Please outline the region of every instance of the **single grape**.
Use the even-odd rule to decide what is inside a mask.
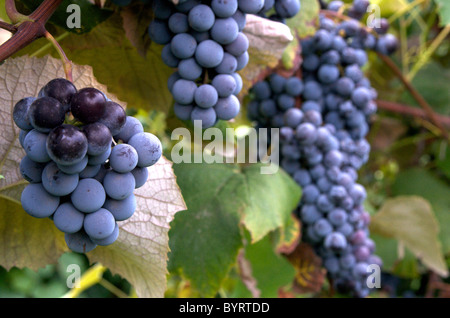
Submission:
[[[83,223],[85,214],[76,209],[71,203],[67,202],[62,204],[61,204],[55,212],[53,216],[53,221],[56,227],[61,231],[65,233],[75,233],[81,230],[83,226]]]
[[[41,163],[45,163],[51,160],[46,148],[47,135],[38,131],[33,129],[26,135],[23,141],[23,147],[28,157],[33,161]]]
[[[236,57],[237,62],[237,66],[236,71],[239,71],[243,69],[247,66],[248,63],[250,58],[248,52],[245,52],[241,55]]]
[[[28,116],[28,112],[30,105],[37,99],[33,97],[26,97],[17,102],[14,107],[13,112],[13,119],[17,127],[18,127],[23,130],[29,130],[33,129],[33,126],[31,125],[30,120]]]
[[[341,233],[337,232],[333,232],[329,234],[328,234],[325,239],[324,246],[329,249],[336,251],[340,251],[344,250],[347,246],[347,241],[345,237]]]
[[[137,165],[138,161],[138,154],[136,150],[131,145],[127,144],[117,144],[112,150],[110,155],[109,160],[110,165],[113,170],[120,173],[124,173],[132,171]]]
[[[138,161],[137,166],[142,167],[148,167],[153,165],[159,160],[162,155],[162,145],[159,139],[154,135],[150,133],[145,132],[135,134],[129,141],[128,144],[136,149],[138,156]]]
[[[87,253],[93,250],[97,245],[94,243],[92,241],[86,233],[82,230],[81,231],[74,233],[66,233],[65,236],[65,241],[67,245],[73,252],[80,253]]]
[[[237,85],[235,80],[232,75],[226,74],[220,74],[215,76],[211,83],[217,91],[219,97],[224,98],[232,95],[235,90]]]
[[[224,51],[221,45],[216,42],[212,40],[206,40],[200,43],[199,43],[194,54],[198,64],[204,67],[209,68],[214,68],[218,66],[222,61],[224,57]]]
[[[66,174],[59,169],[55,162],[50,162],[44,167],[42,175],[42,184],[46,191],[55,196],[64,196],[68,195],[74,191],[78,184],[79,178],[79,174]]]
[[[154,5],[152,7],[155,18],[165,20],[169,18],[172,13],[174,8],[173,3],[169,2],[165,0],[154,0],[152,4]]]
[[[31,183],[38,183],[42,182],[42,171],[44,170],[45,164],[36,162],[32,160],[31,160],[29,156],[25,155],[22,159],[20,163],[19,167],[22,177],[26,180]]]
[[[198,121],[203,129],[211,127],[215,125],[217,120],[217,116],[215,110],[212,108],[208,108],[206,109],[198,107],[194,107],[194,108],[191,113],[191,120],[195,125],[197,120]]]
[[[194,107],[191,105],[185,105],[177,103],[174,103],[173,109],[174,109],[175,116],[181,120],[190,120],[192,111]]]
[[[106,101],[105,96],[102,92],[97,89],[91,87],[87,87],[80,90],[72,96],[71,104],[71,111],[74,117],[78,120],[86,124],[97,122],[99,120],[104,116],[106,105],[105,107]]]
[[[74,206],[79,210],[86,213],[91,213],[101,208],[105,202],[106,196],[105,190],[100,182],[97,181],[97,180],[90,178],[79,180],[78,185],[71,195],[71,201]]]
[[[197,84],[193,81],[182,79],[178,79],[174,84],[172,88],[172,94],[175,101],[180,104],[186,105],[191,104],[194,102],[194,98],[195,92],[197,89]]]
[[[168,22],[168,26],[169,30],[175,34],[181,33],[185,33],[189,31],[188,15],[179,12],[175,12],[177,13],[172,14],[169,19]]]
[[[126,122],[126,113],[122,106],[112,101],[107,101],[105,104],[105,111],[102,117],[97,121],[107,127],[110,131],[112,136],[114,136],[118,134],[124,126]]]
[[[208,5],[201,4],[194,7],[189,11],[188,18],[190,27],[198,32],[202,32],[207,31],[211,29],[215,21],[215,15],[213,11]]]
[[[287,79],[284,84],[284,88],[287,94],[288,94],[294,97],[298,97],[303,91],[303,84],[302,80],[296,77],[292,77],[288,79]]]
[[[62,104],[58,100],[51,97],[42,97],[33,101],[28,110],[28,119],[32,127],[37,130],[41,132],[47,133],[54,128],[60,125],[64,122],[66,112]]]
[[[110,131],[107,126],[106,126],[101,123],[97,122],[95,123],[89,124],[83,127],[82,130],[86,137],[88,145],[87,154],[92,156],[96,156],[101,154],[105,152],[111,146],[112,140],[112,136]]]
[[[218,95],[217,91],[214,86],[213,86],[209,84],[202,84],[195,90],[194,95],[194,100],[197,106],[204,108],[208,108],[212,107],[217,104],[218,99]]]
[[[230,17],[233,16],[238,8],[238,1],[236,0],[212,0],[211,3],[211,7],[217,17],[224,18]]]
[[[137,205],[135,194],[131,194],[126,198],[122,200],[116,200],[109,198],[106,199],[104,206],[104,208],[111,212],[114,217],[116,221],[123,221],[131,217],[134,213],[136,209]]]
[[[103,182],[104,190],[109,197],[116,200],[122,200],[126,198],[132,194],[135,188],[135,180],[133,175],[131,172],[123,173],[118,173],[114,171],[110,171],[104,176]]]
[[[300,8],[300,0],[279,0],[275,1],[275,9],[278,15],[283,18],[291,18],[293,17],[299,12]]]
[[[240,108],[240,103],[238,99],[235,95],[231,95],[225,98],[220,98],[214,108],[216,112],[217,118],[223,120],[230,120],[234,118],[238,115]]]
[[[246,14],[242,12],[242,11],[238,9],[232,16],[233,20],[234,18],[237,23],[239,28],[240,33],[243,30],[246,24]],[[231,0],[233,1],[235,0]]]
[[[44,218],[49,217],[55,212],[58,207],[60,202],[60,198],[52,195],[47,192],[41,183],[34,183],[26,186],[21,195],[21,200],[22,208],[30,215],[37,218]]]
[[[131,172],[133,175],[135,179],[135,188],[139,188],[143,186],[146,182],[148,179],[149,173],[147,167],[135,167]]]
[[[49,134],[46,143],[46,147],[48,154],[52,160],[61,165],[72,165],[82,161],[87,153],[88,147],[88,142],[86,137],[79,129],[74,126],[66,124],[64,124],[53,129]]]
[[[264,0],[238,0],[238,8],[243,12],[253,14],[257,14],[264,6]]]
[[[312,225],[317,236],[318,235],[320,237],[324,237],[326,236],[333,231],[333,227],[329,222],[327,219],[322,218],[318,220]]]
[[[63,106],[67,113],[70,109],[70,103],[73,96],[77,91],[75,85],[70,81],[64,78],[57,78],[48,82],[41,90],[39,94],[41,96],[51,97],[57,99]]]
[[[115,228],[116,224],[114,217],[111,212],[101,207],[100,209],[92,213],[87,214],[84,219],[83,227],[89,237],[93,239],[103,239],[107,237],[112,234]]]
[[[92,238],[91,240],[96,244],[100,246],[107,246],[113,244],[117,239],[119,235],[119,227],[117,223],[116,222],[113,232],[108,236],[102,239],[96,239]]]
[[[137,133],[145,131],[144,130],[142,123],[136,118],[132,116],[127,116],[124,125],[120,131],[119,134],[114,135],[115,140],[121,140],[125,143],[127,143],[130,138]]]
[[[181,77],[186,80],[194,81],[202,75],[203,69],[196,61],[195,58],[190,58],[186,59],[182,59],[178,65],[178,72]]]
[[[216,67],[215,66],[215,71],[220,74],[230,74],[235,73],[238,67],[238,61],[236,57],[226,52],[225,52],[223,56],[222,62]]]
[[[170,43],[171,51],[175,57],[181,59],[185,59],[189,58],[193,56],[196,50],[197,46],[197,42],[193,36],[188,33],[182,33],[175,35],[172,39]]]
[[[303,112],[299,109],[295,108],[290,108],[292,109],[288,109],[284,114],[284,121],[285,125],[292,128],[296,128],[302,121],[304,116]]]
[[[164,45],[170,43],[171,39],[172,39],[173,35],[169,28],[167,23],[163,20],[159,19],[153,19],[148,28],[148,32],[150,39],[154,42],[158,44]]]

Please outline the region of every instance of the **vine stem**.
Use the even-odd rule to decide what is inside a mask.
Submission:
[[[12,33],[13,33],[17,32],[17,27],[11,24],[4,22],[5,21],[0,21],[0,28],[8,31]]]
[[[16,0],[6,0],[5,3],[5,9],[6,13],[13,24],[17,24],[21,23],[25,21],[29,21],[33,22],[31,18],[18,12],[16,8],[15,1]]]
[[[389,57],[384,55],[377,52],[378,57],[387,65],[400,80],[413,97],[422,108],[426,114],[428,118],[432,121],[432,123],[438,127],[442,135],[448,140],[450,140],[448,132],[439,120],[437,115],[431,107],[423,97],[413,86],[408,79],[406,79],[402,72],[397,66]]]
[[[31,43],[35,40],[46,35],[45,25],[48,20],[62,2],[62,0],[44,0],[35,11],[28,16],[25,16],[17,12],[15,5],[14,0],[7,0],[5,3],[5,8],[9,17],[13,23],[16,23],[17,30],[14,33],[12,37],[0,46],[0,62],[3,61]]]
[[[46,30],[45,35],[45,36],[55,48],[57,51],[62,61],[66,79],[72,82],[73,82],[72,71],[72,63],[67,57],[64,51],[61,47],[56,39],[47,31]]]
[[[427,114],[423,109],[417,108],[411,106],[393,102],[389,101],[380,100],[376,100],[377,106],[381,109],[392,112],[400,114],[409,115],[414,117],[423,118],[427,118]],[[436,114],[437,118],[443,125],[450,126],[450,117]]]

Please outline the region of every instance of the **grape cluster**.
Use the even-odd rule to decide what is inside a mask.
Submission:
[[[98,245],[103,246],[112,244],[120,234],[117,222],[130,218],[136,210],[136,200],[134,190],[144,185],[148,177],[148,168],[159,160],[162,154],[162,145],[157,137],[144,131],[142,124],[135,118],[127,115],[120,105],[106,98],[103,92],[91,87],[86,87],[79,90],[68,80],[61,78],[56,78],[47,83],[40,91],[37,97],[26,97],[17,102],[13,111],[13,120],[20,129],[19,140],[26,154],[20,162],[20,173],[29,183],[22,192],[21,201],[23,209],[30,215],[37,218],[51,218],[58,229],[64,233],[67,246],[75,252],[84,253],[91,251]]]
[[[375,101],[377,94],[362,70],[368,59],[366,50],[371,49],[384,54],[393,52],[397,45],[397,39],[382,32],[374,35],[361,26],[356,18],[368,1],[354,1],[350,10],[355,18],[338,22],[320,15],[320,26],[314,35],[301,41],[303,63],[300,76],[286,78],[275,73],[270,75],[263,81],[256,83],[250,91],[252,99],[247,106],[248,117],[260,127],[280,129],[280,165],[302,188],[302,197],[295,212],[303,226],[304,240],[310,243],[322,259],[335,288],[340,292],[358,297],[364,297],[370,292],[365,282],[370,264],[382,265],[381,259],[375,255],[375,245],[369,236],[370,216],[363,206],[366,195],[364,187],[357,183],[359,169],[368,161],[370,145],[365,138],[369,130],[370,119],[377,109]],[[338,10],[340,1],[331,1],[329,9]]]
[[[164,45],[161,56],[163,61],[167,66],[177,69],[168,80],[168,87],[175,101],[174,112],[179,119],[184,120],[201,121],[204,129],[216,124],[218,120],[230,120],[237,116],[240,110],[240,102],[236,96],[242,90],[242,78],[237,72],[245,67],[249,60],[248,52],[249,42],[246,36],[242,31],[246,23],[246,13],[255,13],[262,9],[265,0],[214,0],[208,1],[188,0],[175,5],[165,0],[155,0],[154,5],[154,18],[149,27],[150,38],[156,43]]]
[[[346,12],[345,9],[344,2],[339,0],[333,0],[327,5],[323,5],[324,9],[331,11],[346,13],[351,19],[344,22],[341,26],[347,37],[351,37],[353,42],[350,46],[357,48],[373,50],[385,55],[389,55],[396,51],[398,45],[398,41],[396,37],[388,32],[390,25],[387,19],[383,18],[376,18],[371,21],[372,25],[368,26],[373,28],[377,36],[374,35],[367,31],[367,29],[361,27],[359,20],[361,20],[367,12],[370,4],[370,0],[354,0]]]

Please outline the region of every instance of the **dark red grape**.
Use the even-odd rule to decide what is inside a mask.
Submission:
[[[65,111],[63,105],[57,100],[51,97],[42,97],[35,100],[30,106],[28,112],[28,118],[31,124],[36,130],[47,133],[52,129],[60,125],[64,122],[65,118]]]
[[[87,153],[88,145],[87,138],[79,129],[74,126],[66,124],[57,127],[48,134],[46,145],[47,151],[52,160],[61,165],[69,165],[74,164],[82,160]]]
[[[100,91],[96,89],[91,87],[87,87],[80,90],[75,94],[73,96],[71,102],[71,111],[74,117],[78,120],[82,122],[87,124],[96,122],[103,116],[105,112],[105,108],[106,100],[104,94]]]
[[[107,101],[105,105],[105,112],[103,116],[98,121],[108,127],[111,132],[113,136],[118,134],[126,122],[126,113],[122,106],[112,101]]]
[[[57,99],[64,107],[66,112],[70,110],[70,104],[72,97],[77,91],[75,85],[70,81],[63,78],[56,78],[47,83],[41,90],[39,93],[39,97],[44,97],[42,96],[51,97]]]
[[[109,146],[111,147],[112,140],[112,136],[110,130],[103,124],[98,122],[87,125],[83,127],[83,131],[86,136],[88,144],[88,148],[87,152],[89,155],[96,156],[101,154],[105,152]]]

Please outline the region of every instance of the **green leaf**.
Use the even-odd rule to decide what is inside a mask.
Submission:
[[[220,287],[230,268],[235,264],[237,255],[243,243],[242,226],[249,231],[253,242],[257,242],[270,232],[283,227],[291,222],[290,216],[300,197],[300,191],[297,185],[282,171],[272,175],[262,174],[260,170],[263,165],[258,164],[242,167],[232,164],[194,164],[185,163],[174,165],[175,174],[189,210],[176,216],[169,233],[171,253],[169,257],[169,270],[180,272],[191,281],[193,286],[205,296],[213,296]]]
[[[450,187],[444,182],[440,180],[428,171],[419,168],[415,168],[403,172],[399,174],[392,188],[393,195],[415,195],[420,196],[429,201],[433,208],[434,214],[440,226],[439,239],[442,242],[444,254],[448,254],[450,250]]]
[[[450,115],[450,108],[447,106],[450,105],[450,92],[447,84],[450,80],[450,70],[442,67],[440,64],[431,61],[422,68],[413,79],[411,83],[433,108],[437,112],[444,115]],[[404,103],[418,106],[417,102],[413,99],[409,93],[404,92],[401,97]]]
[[[249,245],[245,247],[245,255],[243,255],[248,262],[251,270],[251,274],[256,283],[256,288],[259,292],[259,297],[264,298],[277,298],[279,290],[287,285],[291,285],[294,280],[296,271],[286,258],[275,252],[273,248],[273,243],[269,236],[267,236],[255,244]],[[242,282],[237,287],[236,291],[243,294],[239,295],[236,294],[232,297],[248,297],[248,291],[245,291],[245,286],[240,286]]]
[[[81,34],[90,32],[93,28],[107,19],[113,12],[110,10],[102,9],[87,0],[63,0],[52,16],[50,17],[49,22],[61,27],[70,32]],[[72,20],[71,14],[77,14],[80,13],[80,28],[69,28],[67,22]],[[25,4],[32,12],[44,1],[28,0],[21,0],[21,3]],[[76,11],[68,10],[68,6],[73,4],[80,10]]]
[[[6,178],[0,180],[0,264],[8,269],[14,266],[35,269],[58,261],[59,256],[68,250],[64,240],[64,236],[52,223],[50,219],[35,219],[24,212],[19,203],[22,190],[27,183],[22,179],[19,168],[20,161],[25,154],[18,141],[19,129],[13,125],[12,113],[15,103],[23,97],[37,96],[39,89],[51,79],[64,76],[62,61],[47,57],[42,59],[22,57],[15,59],[8,59],[0,69],[0,102],[2,106],[0,110],[0,135],[2,139],[0,146],[0,171]],[[87,254],[90,262],[98,262],[125,278],[131,283],[140,297],[163,297],[166,288],[167,256],[169,250],[168,239],[169,224],[177,212],[186,208],[169,161],[162,157],[159,162],[149,168],[149,178],[143,186],[135,191],[137,202],[137,208],[132,218],[118,223],[121,231],[117,241],[112,245],[105,247],[98,247]],[[97,82],[90,67],[74,65],[73,72],[74,83],[77,88],[89,86],[102,90],[112,100],[121,102],[107,91],[106,87]]]
[[[372,217],[371,226],[371,231],[387,237],[395,238],[407,247],[428,267],[437,273],[442,276],[448,276],[448,271],[442,253],[441,244],[438,238],[439,227],[432,210],[431,206],[428,201],[420,197],[414,196],[400,196],[386,201],[379,211]]]
[[[445,0],[433,0],[435,1],[437,6],[438,6],[437,13],[439,14],[440,20],[440,26],[443,26],[450,25],[450,5],[449,1]]]
[[[299,38],[303,38],[314,34],[317,27],[318,20],[320,7],[319,5],[319,1],[315,0],[301,0],[301,8],[297,15],[292,18],[287,20],[287,25],[296,33]]]

